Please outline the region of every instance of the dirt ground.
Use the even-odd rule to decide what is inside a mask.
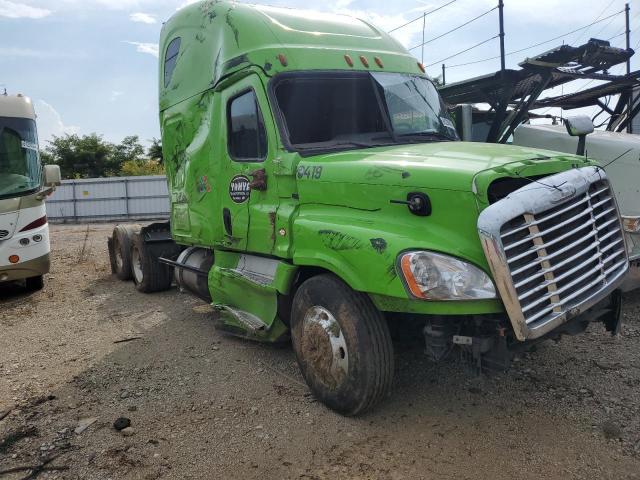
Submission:
[[[371,413],[358,418],[344,418],[326,409],[312,398],[297,369],[291,347],[262,345],[230,337],[214,330],[210,306],[176,290],[150,295],[139,294],[130,283],[120,282],[110,274],[105,242],[112,225],[53,226],[53,266],[43,291],[27,296],[18,287],[0,287],[0,469],[41,465],[66,468],[42,472],[38,478],[79,479],[329,479],[551,479],[640,478],[640,293],[625,296],[625,325],[619,338],[609,336],[596,324],[586,334],[540,345],[535,352],[524,354],[508,373],[490,377],[472,376],[460,363],[431,364],[418,346],[396,345],[396,377],[392,397]],[[112,426],[117,417],[130,418],[131,428],[118,432]],[[0,475],[8,480],[25,477],[30,471]]]

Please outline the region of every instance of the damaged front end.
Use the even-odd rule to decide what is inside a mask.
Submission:
[[[490,191],[488,197],[494,197],[490,205],[482,211],[478,219],[478,231],[494,282],[505,308],[505,314],[465,316],[454,320],[450,317],[430,317],[423,330],[427,345],[427,352],[432,359],[441,360],[456,347],[479,368],[506,369],[514,353],[540,340],[583,332],[591,321],[602,322],[607,330],[615,335],[620,330],[621,286],[629,268],[625,238],[615,198],[604,170],[591,166],[566,171],[540,180],[530,178],[526,185],[500,195]]]

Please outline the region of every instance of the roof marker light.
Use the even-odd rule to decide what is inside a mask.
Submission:
[[[363,65],[367,68],[369,68],[369,63],[366,57],[362,55],[360,55],[359,58]]]
[[[15,264],[19,262],[20,261],[20,257],[17,255],[12,255],[8,257],[9,262],[13,264]]]
[[[384,68],[384,66],[382,61],[378,56],[374,57],[375,62],[378,66],[380,68]]]
[[[344,58],[347,64],[351,67],[355,66],[354,65],[352,58],[347,54],[346,55],[345,53]]]
[[[423,64],[419,62],[417,62],[417,64],[422,73],[426,73],[425,68]]]
[[[287,67],[288,65],[287,59],[285,55],[283,54],[278,54],[278,59],[282,66]]]

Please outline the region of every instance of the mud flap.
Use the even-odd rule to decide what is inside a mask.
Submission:
[[[611,304],[608,313],[604,316],[603,320],[606,330],[614,336],[620,333],[622,322],[622,290],[615,290],[611,296]]]

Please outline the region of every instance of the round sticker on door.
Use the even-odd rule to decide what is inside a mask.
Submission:
[[[249,198],[250,194],[249,178],[243,175],[237,175],[233,177],[229,185],[229,195],[231,199],[234,203],[243,203]]]

